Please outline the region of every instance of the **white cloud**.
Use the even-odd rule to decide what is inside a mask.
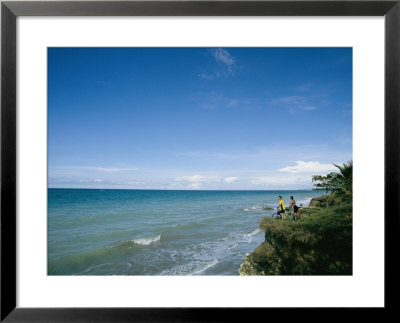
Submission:
[[[217,176],[205,176],[196,174],[196,175],[187,176],[183,176],[175,178],[175,180],[179,183],[183,184],[183,186],[178,184],[177,186],[181,188],[190,189],[197,189],[202,188],[203,184],[207,185],[220,182],[221,178]]]
[[[212,54],[215,59],[220,62],[225,63],[223,64],[230,66],[235,64],[233,63],[235,63],[233,58],[229,53],[227,50],[220,48],[216,49],[215,49]]]
[[[191,176],[184,176],[176,178],[174,179],[177,181],[182,181],[193,182],[193,183],[206,181],[206,177],[201,175],[193,175]]]
[[[192,183],[186,188],[199,189],[202,185],[202,183]]]
[[[141,168],[136,171],[127,171],[123,168],[97,166],[89,167],[84,166],[66,167],[49,167],[49,187],[114,188],[150,189],[214,189],[218,190],[233,189],[301,189],[312,187],[311,175],[320,174],[325,174],[330,171],[338,171],[332,164],[321,162],[330,161],[337,163],[351,159],[351,151],[346,155],[327,146],[294,146],[289,157],[281,158],[287,153],[286,148],[273,146],[260,148],[255,151],[195,151],[178,154],[182,157],[194,158],[202,165],[214,160],[218,163],[212,169],[206,170],[199,169],[185,170],[170,168]],[[186,164],[191,164],[189,159]]]
[[[221,184],[226,183],[230,184],[238,180],[238,177],[232,176],[223,177],[215,175],[216,176],[206,176],[197,174],[195,175],[187,176],[183,176],[175,178],[175,182],[181,183],[187,188],[192,188],[197,189],[204,185],[217,185]]]
[[[311,178],[308,174],[307,176],[303,175],[295,175],[297,176],[289,175],[272,175],[270,176],[253,177],[250,181],[251,184],[258,186],[264,186],[264,188],[279,188],[298,185],[305,187],[311,182]]]
[[[104,172],[114,172],[131,171],[135,171],[139,169],[135,167],[122,168],[112,167],[83,167],[89,170],[99,171]]]
[[[139,170],[139,168],[135,167],[128,167],[122,168],[114,167],[94,166],[60,166],[55,169],[67,170],[78,171],[85,171],[104,172],[115,172],[134,171]]]
[[[237,177],[229,176],[231,177],[227,177],[223,180],[228,183],[232,183],[238,180],[238,177]]]
[[[278,169],[279,172],[300,173],[315,173],[326,172],[336,170],[336,167],[332,164],[322,164],[317,161],[313,162],[313,161],[306,162],[302,161],[296,161],[296,165],[294,166],[289,166],[282,168]]]

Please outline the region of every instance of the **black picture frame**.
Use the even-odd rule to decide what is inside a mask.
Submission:
[[[255,319],[260,315],[264,315],[266,309],[260,308],[132,308],[16,308],[17,291],[16,287],[16,162],[16,80],[16,19],[20,16],[384,16],[385,22],[385,191],[385,229],[385,310],[396,309],[396,295],[399,279],[395,272],[399,231],[399,215],[397,203],[399,201],[400,159],[399,131],[400,109],[400,0],[381,0],[377,1],[363,0],[344,1],[326,0],[303,1],[299,0],[285,1],[270,0],[248,1],[192,1],[23,1],[1,1],[1,283],[1,322],[86,322],[90,321],[103,322],[177,322],[196,321],[231,322],[241,320],[243,314]]]

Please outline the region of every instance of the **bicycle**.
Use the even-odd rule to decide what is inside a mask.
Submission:
[[[289,220],[296,221],[299,219],[296,219],[296,215],[291,211],[289,207],[287,207],[286,206],[284,215],[283,219],[285,220]],[[281,213],[277,213],[279,212],[279,207],[277,207],[277,212],[271,215],[271,218],[280,219],[282,219]]]

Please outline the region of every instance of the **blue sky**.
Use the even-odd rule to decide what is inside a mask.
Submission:
[[[176,189],[299,189],[312,187],[311,174],[323,174],[335,170],[333,163],[342,163],[352,159],[352,48],[48,48],[48,131],[49,153],[49,187]]]

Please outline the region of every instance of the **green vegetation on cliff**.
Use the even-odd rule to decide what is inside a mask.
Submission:
[[[351,202],[346,202],[328,209],[315,207],[301,208],[304,218],[299,221],[282,221],[270,218],[265,218],[261,221],[260,228],[265,230],[265,242],[258,246],[251,255],[247,255],[245,261],[241,266],[239,271],[240,275],[352,275],[352,207]]]
[[[310,206],[301,208],[301,219],[297,221],[283,221],[271,218],[263,218],[259,227],[265,231],[265,241],[255,249],[252,254],[247,254],[244,263],[240,266],[239,275],[352,275],[352,161],[341,166],[337,166],[341,173],[330,173],[325,177],[316,175],[312,178],[322,184],[321,188],[329,185],[329,190],[333,191],[331,194],[312,199]]]

